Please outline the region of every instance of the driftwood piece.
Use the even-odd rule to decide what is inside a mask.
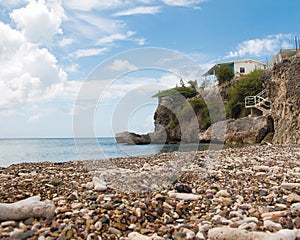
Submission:
[[[55,214],[55,208],[54,204],[50,202],[40,201],[40,196],[34,196],[14,203],[0,203],[0,221],[17,220],[22,220],[30,218],[37,218],[41,217],[46,218],[52,218]]]

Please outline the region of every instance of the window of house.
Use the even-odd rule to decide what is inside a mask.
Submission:
[[[240,67],[240,73],[245,73],[245,67]]]

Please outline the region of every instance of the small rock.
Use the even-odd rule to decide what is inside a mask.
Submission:
[[[197,195],[193,194],[183,193],[170,192],[168,193],[169,197],[178,199],[183,200],[198,200],[202,198],[201,195]]]
[[[177,232],[177,233],[173,235],[173,239],[176,240],[182,240],[186,239],[186,234],[182,232]]]
[[[287,190],[292,190],[293,189],[300,188],[300,183],[291,183],[283,182],[281,185],[281,187]]]
[[[89,190],[92,190],[94,187],[94,183],[93,182],[89,182],[86,184],[86,188]]]
[[[180,183],[176,183],[174,186],[174,188],[177,192],[182,193],[192,193],[192,188],[186,185]]]
[[[196,238],[199,240],[205,240],[206,239],[203,233],[199,231],[196,235]]]
[[[119,236],[121,235],[121,231],[113,227],[109,227],[108,230],[109,233]]]
[[[16,229],[18,230],[13,231],[10,235],[12,238],[20,240],[24,240],[30,238],[34,236],[34,231],[30,230],[29,230],[25,232],[22,231],[22,230]]]
[[[54,186],[56,186],[60,185],[63,181],[60,179],[55,179],[51,180],[50,184]]]
[[[216,193],[216,197],[230,197],[230,194],[226,191],[228,190],[221,190]]]
[[[292,214],[295,216],[300,216],[300,203],[294,203],[293,205],[292,203],[291,210]]]
[[[14,221],[6,221],[1,223],[1,227],[5,228],[6,227],[11,226],[15,226],[16,224],[16,222]]]
[[[186,236],[185,239],[194,239],[195,238],[195,234],[192,230],[185,228],[184,227],[182,232],[185,233]]]
[[[300,202],[300,196],[299,195],[295,193],[290,193],[292,194],[289,194],[286,200],[288,202],[292,203],[296,202]]]
[[[87,240],[101,240],[102,238],[101,237],[96,235],[97,234],[91,233],[87,236]]]
[[[264,222],[264,226],[268,231],[275,232],[281,229],[282,229],[282,228],[281,224],[277,223],[272,222],[274,221],[269,220],[265,220]]]
[[[128,229],[132,230],[136,228],[136,224],[130,224],[128,227]]]
[[[99,221],[95,223],[95,226],[96,230],[100,231],[102,228],[102,223],[103,222]]]
[[[82,207],[82,203],[72,203],[71,206],[72,209],[80,209]]]
[[[35,220],[34,218],[29,218],[25,220],[24,223],[26,225],[32,225]]]
[[[136,232],[132,232],[128,234],[128,240],[149,240],[153,239],[151,237],[145,236]]]
[[[146,162],[143,166],[142,169],[142,171],[151,171],[152,169],[151,165],[150,164]]]
[[[97,177],[93,177],[94,190],[99,191],[106,191],[107,189],[106,183],[104,182],[105,181]]]
[[[286,215],[286,211],[275,211],[273,212],[268,212],[261,214],[261,217],[264,219],[262,220],[267,220],[278,217],[285,217]]]
[[[284,210],[288,207],[284,204],[280,204],[279,203],[275,204],[276,211],[277,210],[282,211],[280,210]]]

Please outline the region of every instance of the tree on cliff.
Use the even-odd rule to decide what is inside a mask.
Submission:
[[[263,72],[263,70],[254,70],[254,71],[247,75],[241,77],[241,79],[232,87],[227,90],[228,98],[229,99],[227,103],[226,104],[226,112],[228,117],[237,118],[244,117],[250,114],[250,110],[245,108],[245,97],[250,96],[254,96],[256,95],[263,90],[263,86],[261,80],[260,81],[260,76]]]
[[[219,86],[220,85],[224,83],[228,82],[234,77],[234,73],[233,69],[230,66],[226,65],[222,65],[224,66],[220,66],[220,68],[218,68],[216,72],[216,76],[218,81]]]

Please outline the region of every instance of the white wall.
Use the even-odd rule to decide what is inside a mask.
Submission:
[[[256,62],[250,61],[247,61],[243,62],[235,62],[234,65],[234,73],[237,74],[235,73],[240,73],[240,67],[244,67],[245,69],[245,73],[241,73],[244,74],[248,74],[252,72],[253,70],[258,69],[264,69],[264,65],[260,64]]]

